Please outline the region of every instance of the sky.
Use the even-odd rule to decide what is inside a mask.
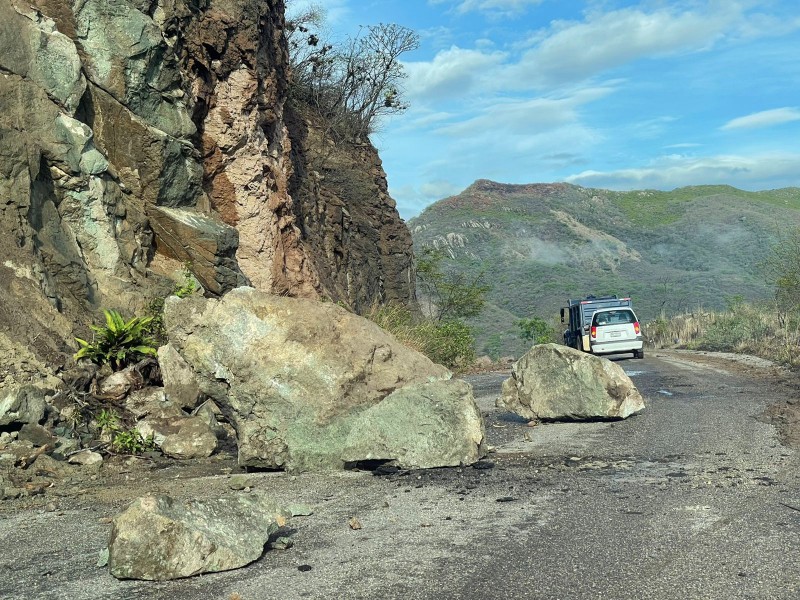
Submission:
[[[412,29],[420,35],[420,48],[404,55],[406,111],[383,120],[371,138],[380,153],[392,196],[403,219],[410,219],[436,200],[459,193],[479,178],[506,183],[570,182],[579,186],[619,190],[642,189],[669,190],[686,185],[725,184],[752,191],[800,185],[800,7],[795,0],[322,0],[288,0],[291,12],[311,3],[324,7],[327,35],[337,41],[356,34],[361,26],[392,22]]]

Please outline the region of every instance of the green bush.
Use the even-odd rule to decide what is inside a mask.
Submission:
[[[475,341],[471,328],[460,321],[446,321],[442,322],[428,322],[421,328],[424,338],[424,347],[423,352],[433,361],[449,368],[462,368],[470,365],[475,359]]]
[[[122,454],[140,454],[144,452],[154,450],[156,447],[153,435],[149,435],[146,439],[137,429],[133,428],[129,430],[121,430],[114,433],[111,448],[114,452]]]
[[[463,368],[472,363],[475,357],[475,340],[471,328],[459,321],[441,321],[420,317],[404,306],[392,305],[393,306],[375,307],[365,316],[391,333],[403,344],[424,354],[434,362],[452,368]]]
[[[516,324],[520,331],[520,337],[524,340],[533,344],[540,344],[552,342],[557,343],[561,341],[558,332],[549,324],[543,319],[539,317],[518,320]]]
[[[75,337],[81,347],[74,356],[75,361],[86,358],[98,365],[110,364],[115,371],[123,368],[129,364],[147,356],[157,356],[157,351],[154,340],[150,336],[150,328],[152,317],[135,317],[127,321],[115,310],[104,310],[106,326],[90,326],[95,334],[91,342]]]

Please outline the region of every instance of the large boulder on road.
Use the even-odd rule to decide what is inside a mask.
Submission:
[[[612,419],[625,418],[644,409],[643,398],[631,380],[619,365],[606,359],[557,344],[544,344],[535,346],[512,366],[512,376],[503,383],[502,394],[496,403],[498,407],[506,409],[528,419],[559,420]]]
[[[262,554],[269,537],[285,524],[291,512],[280,508],[264,496],[255,493],[211,499],[179,501],[166,496],[147,496],[136,500],[122,513],[114,518],[109,545],[109,565],[111,574],[120,579],[169,580],[242,567],[258,559]]]
[[[167,299],[164,317],[170,342],[194,373],[201,392],[211,397],[237,432],[239,465],[294,470],[330,470],[367,460],[395,461],[399,466],[421,468],[469,464],[481,458],[485,427],[469,386],[451,379],[450,371],[405,346],[375,324],[332,303],[270,295],[250,288],[237,288],[218,300],[195,297]]]

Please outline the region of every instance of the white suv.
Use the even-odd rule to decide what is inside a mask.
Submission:
[[[592,354],[604,354],[633,353],[635,358],[644,358],[643,343],[639,321],[631,308],[610,308],[596,311],[592,318],[590,333],[590,346]]]

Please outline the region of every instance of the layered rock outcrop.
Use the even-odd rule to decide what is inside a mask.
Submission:
[[[244,283],[279,294],[340,300],[359,310],[387,300],[414,301],[410,237],[386,191],[386,180],[372,146],[335,146],[339,161],[350,169],[346,174],[314,169],[308,160],[315,141],[313,126],[287,107],[288,71],[282,0],[0,0],[0,294],[0,335],[48,357],[65,349],[72,323],[84,321],[102,305],[132,313],[171,286],[165,278],[180,263],[188,264],[209,294],[219,294]]]

